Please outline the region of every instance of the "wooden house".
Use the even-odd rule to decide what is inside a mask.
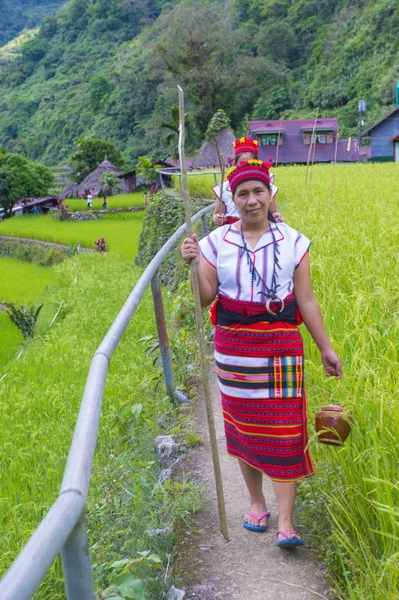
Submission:
[[[312,119],[249,121],[250,137],[259,141],[259,159],[266,161],[272,159],[274,163],[283,164],[302,164],[310,161],[318,163],[333,162],[337,150],[336,161],[341,162],[351,162],[359,160],[359,145],[357,139],[339,140],[337,144],[338,118],[320,118],[316,120]]]
[[[374,162],[399,162],[399,106],[397,106],[363,133],[370,137],[371,153],[371,160]]]

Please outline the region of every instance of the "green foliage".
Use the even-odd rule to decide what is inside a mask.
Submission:
[[[174,196],[164,196],[163,193],[158,193],[152,198],[146,211],[141,234],[140,234],[138,254],[135,263],[144,268],[173,234],[185,221],[184,212],[184,207],[182,201]],[[173,289],[186,274],[184,264],[180,256],[180,251],[177,249],[170,252],[160,268],[161,279]],[[197,200],[192,200],[191,205],[193,215],[204,207],[204,203]]]
[[[394,101],[392,88],[397,78],[396,67],[399,52],[395,27],[399,24],[399,7],[390,5],[389,0],[366,1],[332,0],[233,0],[223,12],[216,0],[200,3],[190,0],[171,3],[161,0],[115,2],[75,0],[64,7],[57,15],[46,18],[35,38],[0,50],[0,105],[2,112],[0,127],[0,145],[6,145],[7,149],[50,164],[69,158],[78,137],[109,140],[122,149],[126,164],[134,164],[138,156],[149,155],[154,160],[170,152],[176,157],[176,83],[183,87],[191,121],[186,140],[186,153],[195,153],[204,137],[210,120],[218,109],[224,110],[234,131],[244,134],[245,116],[274,119],[308,117],[319,107],[319,116],[340,116],[340,136],[357,134],[357,102],[361,97],[368,101],[367,125],[386,113]],[[103,159],[99,156],[92,169]]]
[[[36,27],[42,20],[48,21],[55,18],[50,16],[45,16],[56,12],[57,9],[64,4],[64,0],[2,0],[1,6],[2,18],[0,36],[0,47],[4,44],[21,33],[24,29]]]
[[[230,127],[230,123],[229,119],[226,114],[222,109],[218,109],[213,116],[207,128],[205,136],[209,140],[213,140],[214,134]]]
[[[6,312],[10,319],[20,330],[24,339],[33,338],[36,322],[43,305],[37,306],[33,305],[28,308],[21,304],[13,303],[6,303],[7,308]]]
[[[288,94],[288,90],[287,86],[278,85],[270,87],[256,102],[250,118],[257,120],[266,120],[270,119],[275,120],[279,119],[282,113],[286,110],[290,108],[290,100]]]
[[[22,261],[36,264],[42,266],[50,267],[62,261],[66,256],[66,251],[62,249],[49,248],[45,248],[36,244],[30,244],[18,242],[9,242],[1,239],[0,244],[0,256],[5,257],[14,258]]]
[[[70,176],[72,180],[78,183],[82,182],[104,159],[105,154],[109,161],[117,167],[122,168],[124,164],[124,160],[120,151],[113,142],[97,139],[79,138],[77,142],[77,149],[71,157],[72,167]]]
[[[156,170],[160,166],[152,163],[154,162],[147,156],[139,156],[137,160],[136,170],[136,174],[141,177],[148,183],[154,183],[158,179],[158,175]]]
[[[103,193],[98,195],[110,195],[115,192],[117,192],[117,186],[120,181],[119,177],[115,173],[111,171],[106,171],[108,172],[103,173],[99,179],[99,182],[103,189],[102,191]]]
[[[28,160],[25,156],[11,153],[0,153],[0,206],[4,209],[6,216],[10,215],[13,207],[17,201],[26,197],[44,196],[48,193],[54,180],[54,176],[51,170],[47,167]]]
[[[168,133],[165,138],[165,143],[171,147],[171,154],[172,158],[176,158],[178,155],[178,147],[179,125],[180,125],[179,118],[179,105],[174,105],[169,107],[170,113],[170,121],[162,121],[160,124],[160,128],[167,129]],[[191,124],[191,118],[189,113],[185,113],[184,118],[185,137],[189,133],[189,128]]]

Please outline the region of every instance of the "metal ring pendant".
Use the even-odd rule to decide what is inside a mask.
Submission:
[[[282,312],[284,309],[284,301],[278,297],[277,296],[274,298],[267,298],[266,302],[265,303],[266,310],[269,314],[274,315],[275,315]],[[275,312],[271,310],[270,305],[271,303],[276,301],[276,300],[280,302],[281,304],[281,309]]]

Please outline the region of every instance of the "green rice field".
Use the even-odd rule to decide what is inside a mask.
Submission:
[[[34,264],[27,263],[11,258],[0,257],[0,303],[7,302],[15,302],[26,305],[33,303],[38,304],[42,302],[44,293],[46,288],[55,284],[56,276],[54,270]],[[10,321],[7,315],[4,311],[0,311],[0,378],[9,360],[14,356],[22,345],[23,339],[19,329]]]
[[[51,215],[39,216],[29,215],[8,219],[0,223],[0,235],[35,239],[74,246],[80,245],[86,248],[95,248],[94,241],[101,237],[106,238],[107,248],[110,252],[114,252],[132,261],[137,251],[137,244],[145,211],[134,213],[124,213],[104,216],[97,220],[77,222],[73,221],[58,221]]]
[[[304,330],[310,442],[318,474],[301,484],[297,526],[325,563],[340,600],[397,600],[399,596],[399,473],[399,303],[397,258],[399,249],[399,164],[314,165],[306,174],[306,166],[273,168],[279,190],[277,204],[287,223],[312,239],[311,258],[313,283],[333,345],[343,361],[344,375],[341,381],[325,378],[317,349]],[[5,548],[0,557],[0,572],[5,569],[54,499],[58,488],[91,354],[128,294],[138,273],[130,264],[136,251],[142,216],[138,213],[123,219],[78,223],[55,222],[51,217],[13,218],[0,224],[0,234],[91,246],[94,240],[104,236],[109,243],[110,255],[78,256],[74,267],[71,258],[55,268],[62,288],[51,293],[54,302],[68,289],[69,299],[61,320],[35,350],[31,350],[0,387],[0,535]],[[152,330],[149,299],[111,362],[111,377],[107,389],[90,503],[91,535],[101,535],[102,510],[112,519],[119,509],[112,504],[113,485],[122,485],[118,476],[113,484],[110,472],[116,472],[114,458],[122,449],[120,437],[114,426],[121,406],[128,402],[147,405],[149,414],[132,433],[137,444],[142,431],[154,425],[159,410],[146,377],[149,366],[136,340]],[[314,413],[329,402],[340,402],[353,416],[352,434],[341,449],[318,444],[314,431]],[[64,599],[57,565],[36,596],[42,600]],[[206,177],[190,178],[191,191],[201,195],[214,185]],[[126,541],[123,553],[118,545],[120,532],[109,538],[109,556],[129,552]],[[105,552],[94,549],[97,573]],[[140,504],[132,508],[132,519],[140,514]],[[70,287],[78,268],[78,285]],[[133,489],[141,490],[138,478]],[[120,531],[127,527],[121,519]]]
[[[136,193],[122,194],[107,197],[107,209],[109,210],[115,208],[127,208],[144,206],[144,192],[134,192]],[[88,210],[87,205],[87,199],[66,199],[63,204],[68,205],[69,212],[84,211]],[[102,210],[103,197],[93,197],[92,210]]]
[[[52,269],[38,265],[27,263],[11,258],[0,257],[0,301],[27,303],[34,301],[39,297],[45,286],[54,284],[56,278],[55,273]]]

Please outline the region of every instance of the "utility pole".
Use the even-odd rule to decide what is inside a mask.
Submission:
[[[364,117],[367,110],[367,104],[365,100],[359,100],[358,105],[358,138],[359,146],[360,148],[362,133],[362,127],[364,127]]]

